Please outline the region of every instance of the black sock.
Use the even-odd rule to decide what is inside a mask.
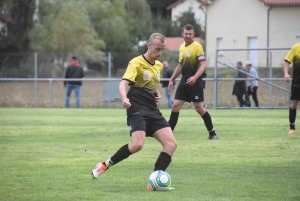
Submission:
[[[165,171],[171,162],[171,156],[165,152],[161,152],[156,162],[154,167],[154,171],[158,170],[162,170]]]
[[[210,114],[207,112],[202,116],[201,116],[203,119],[206,127],[208,131],[210,136],[216,135],[214,130]]]
[[[294,109],[290,108],[289,111],[289,117],[290,125],[290,129],[295,129],[295,125],[296,113],[296,109]]]
[[[170,117],[169,122],[168,122],[172,130],[173,131],[177,123],[179,115],[179,112],[173,112],[172,110]]]
[[[114,165],[123,160],[129,157],[132,153],[129,151],[128,144],[126,144],[123,146],[111,157],[110,162],[112,162],[112,165]]]

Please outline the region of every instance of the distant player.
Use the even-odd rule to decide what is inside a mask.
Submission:
[[[297,106],[300,99],[300,43],[298,43],[293,46],[290,50],[285,58],[284,69],[284,78],[286,82],[290,82],[291,77],[288,73],[288,69],[290,64],[293,63],[293,74],[291,86],[291,98],[290,96],[291,103],[289,111],[289,113],[290,129],[289,134],[295,134],[296,131],[295,127],[296,113]]]
[[[196,111],[202,118],[208,131],[210,140],[217,140],[218,137],[213,126],[211,117],[203,105],[204,99],[203,85],[202,78],[204,72],[206,68],[206,64],[204,52],[202,46],[198,42],[194,41],[194,36],[195,34],[193,25],[188,24],[183,27],[182,34],[185,43],[181,44],[179,51],[179,63],[176,68],[169,82],[169,90],[173,91],[173,85],[176,78],[182,73],[182,77],[176,91],[175,98],[172,108],[172,110],[169,121],[170,127],[174,130],[178,120],[179,116],[179,112],[181,108],[185,102],[193,102]]]
[[[161,98],[161,94],[156,90],[160,80],[160,74],[163,68],[162,63],[158,61],[165,48],[166,44],[165,37],[158,33],[153,33],[150,37],[147,46],[148,50],[145,54],[134,58],[130,61],[120,84],[119,89],[124,108],[127,110],[127,125],[128,123],[131,138],[131,142],[122,146],[114,155],[104,162],[100,162],[93,168],[92,173],[93,177],[97,178],[109,168],[127,158],[131,155],[141,150],[144,144],[146,137],[153,137],[160,142],[163,148],[156,161],[154,167],[154,171],[159,170],[165,171],[171,162],[172,156],[177,147],[177,143],[174,137],[171,129],[168,123],[159,110],[156,103]],[[126,89],[129,85],[130,87],[127,94]],[[130,171],[134,171],[134,165],[132,170]]]

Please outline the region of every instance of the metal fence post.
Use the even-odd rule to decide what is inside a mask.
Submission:
[[[217,79],[217,75],[218,61],[217,63],[218,59],[218,55],[219,51],[217,48],[216,52],[215,61],[214,76],[214,81],[213,79],[214,85],[214,96],[213,105],[213,109],[216,109],[217,107],[217,83],[218,85]]]
[[[34,86],[34,104],[36,108],[38,104],[38,93],[37,90],[38,92],[37,80],[37,76],[38,78],[37,73],[37,58],[38,60],[37,56],[37,52],[35,52],[34,55],[34,79],[35,77]]]
[[[52,108],[53,106],[52,98],[53,88],[52,83],[52,79],[49,79],[49,108]]]
[[[269,59],[269,67],[270,79],[270,83],[272,83],[272,52],[268,53],[270,54]],[[273,106],[272,105],[272,101],[273,93],[272,88],[273,88],[271,84],[269,86],[269,107]]]
[[[108,55],[108,78],[111,78],[111,52],[109,52]]]

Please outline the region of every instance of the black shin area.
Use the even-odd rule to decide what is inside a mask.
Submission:
[[[165,171],[171,162],[171,156],[165,152],[161,152],[155,164],[154,171],[158,170],[162,170]]]
[[[111,165],[114,165],[123,160],[127,158],[132,154],[129,150],[128,144],[126,144],[120,148],[111,158],[110,162],[114,163]]]

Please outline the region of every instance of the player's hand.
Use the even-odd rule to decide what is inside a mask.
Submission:
[[[193,76],[189,78],[186,83],[190,85],[193,85],[196,81],[195,77]]]
[[[161,99],[161,95],[157,90],[155,98],[156,100],[156,102],[160,101],[158,100]]]
[[[290,82],[290,78],[292,77],[288,74],[287,74],[284,76],[285,82]]]
[[[170,92],[172,92],[174,87],[173,86],[173,81],[171,79],[169,82],[168,88]]]
[[[126,109],[128,109],[131,105],[130,101],[128,100],[130,99],[124,99],[123,102],[123,107]]]

